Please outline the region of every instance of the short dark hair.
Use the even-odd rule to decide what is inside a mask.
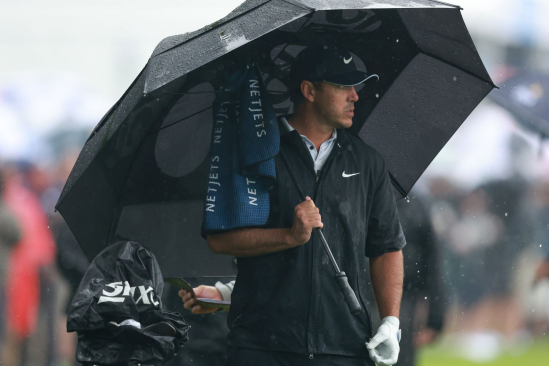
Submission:
[[[298,82],[290,91],[290,100],[294,105],[294,113],[303,101],[304,97],[300,89],[301,82]],[[322,81],[316,81],[312,83],[316,90],[317,89],[322,90]]]

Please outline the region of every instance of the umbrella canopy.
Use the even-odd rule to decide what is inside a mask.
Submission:
[[[519,73],[505,81],[505,88],[493,93],[489,98],[512,113],[519,123],[529,130],[539,134],[543,138],[549,138],[549,74],[538,72],[527,71]]]
[[[464,24],[459,8],[436,1],[378,1],[278,0],[249,0],[223,19],[196,32],[167,38],[158,45],[147,65],[127,91],[99,123],[87,142],[67,182],[57,206],[88,256],[93,257],[117,235],[141,242],[154,252],[166,276],[222,275],[232,271],[232,264],[220,256],[213,257],[200,234],[209,164],[208,158],[213,122],[212,106],[217,92],[236,69],[249,62],[258,64],[276,115],[293,113],[290,91],[293,81],[289,77],[294,58],[306,47],[317,44],[341,45],[352,51],[354,60],[369,72],[380,75],[380,81],[357,89],[360,100],[355,104],[354,124],[350,131],[381,152],[387,162],[398,197],[405,196],[428,165],[464,120],[494,86],[486,71]]]

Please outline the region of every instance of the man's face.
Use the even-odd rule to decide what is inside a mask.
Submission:
[[[325,82],[322,82],[319,88],[315,88],[315,94],[313,104],[314,108],[317,112],[318,119],[321,123],[334,128],[347,128],[351,127],[354,114],[354,103],[358,101],[358,96],[353,86],[340,86]]]

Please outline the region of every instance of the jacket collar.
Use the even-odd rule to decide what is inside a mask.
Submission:
[[[336,144],[337,148],[345,148],[352,143],[349,138],[345,129],[336,129],[337,135]],[[282,120],[282,118],[288,119],[291,115],[285,115],[278,119],[279,125],[279,129],[281,138],[286,135],[296,134],[301,140],[300,134],[295,130],[290,131],[287,127],[287,121],[285,124]]]

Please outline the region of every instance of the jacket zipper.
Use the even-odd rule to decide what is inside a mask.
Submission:
[[[301,152],[298,154],[302,155],[303,160],[307,159],[308,160],[304,162],[307,168],[307,170],[311,172],[313,176],[317,174],[316,173],[314,169],[314,162],[310,154],[309,150],[307,146],[298,133],[294,138],[296,143],[301,147]],[[303,157],[303,156],[303,155],[307,157]]]
[[[316,176],[314,189],[313,194],[313,201],[316,202],[318,190],[320,185],[321,179],[325,174],[324,174],[330,166],[336,155],[339,155],[343,149],[336,145],[332,151],[328,159],[325,163],[323,168],[316,172]],[[314,359],[314,353],[309,353],[309,359],[312,360]],[[313,273],[313,279],[317,277],[316,273]],[[314,287],[313,283],[316,281],[312,281],[310,286]],[[308,347],[310,351],[311,348],[308,341]],[[315,291],[314,288],[311,293],[312,295]],[[313,259],[315,251],[313,248]],[[321,250],[323,249],[318,249]],[[312,302],[312,297],[311,300]]]
[[[315,201],[316,202],[318,191],[321,180],[321,178],[326,174],[323,174],[327,171],[331,164],[330,163],[334,160],[335,156],[340,154],[341,153],[343,149],[339,147],[337,144],[334,148],[334,149],[338,149],[331,153],[328,159],[325,163],[323,168],[316,173],[316,178],[315,185],[313,193],[313,201]]]

